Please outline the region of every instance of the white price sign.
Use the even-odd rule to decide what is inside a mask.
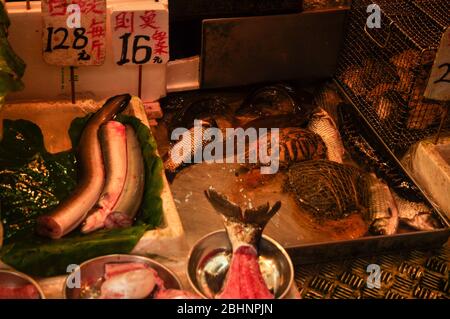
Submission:
[[[42,37],[43,45],[43,55],[44,59],[48,64],[66,66],[99,65],[104,63],[106,52],[106,0],[42,0],[43,33]]]
[[[163,7],[159,9],[150,6],[147,10],[140,7],[133,9],[122,9],[114,8],[111,16],[112,40],[115,62],[119,65],[132,65],[155,64],[167,63],[169,59],[168,18],[168,9]]]
[[[441,41],[439,49],[436,56],[432,70],[424,96],[427,98],[442,101],[450,101],[450,26],[444,34]]]

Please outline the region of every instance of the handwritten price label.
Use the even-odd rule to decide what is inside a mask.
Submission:
[[[168,24],[168,12],[166,8],[161,9],[145,10],[121,10],[113,11],[111,16],[112,30],[112,40],[115,62],[119,65],[134,65],[167,63],[169,59]]]
[[[444,34],[441,41],[440,47],[437,53],[432,70],[425,93],[425,97],[431,99],[442,101],[450,101],[450,26]]]
[[[103,64],[106,54],[106,0],[42,0],[41,4],[42,8],[43,24],[43,56],[46,63],[54,65],[67,66],[99,65]]]

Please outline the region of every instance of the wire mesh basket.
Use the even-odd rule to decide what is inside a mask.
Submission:
[[[450,25],[450,0],[414,0],[414,4],[421,10],[437,23],[444,29]]]
[[[396,153],[405,151],[411,144],[437,131],[444,109],[443,103],[424,99],[423,95],[444,29],[435,19],[431,18],[431,4],[440,0],[416,1],[421,2],[421,7],[430,9],[428,14],[411,0],[354,0],[347,22],[346,33],[337,71],[337,79],[345,92],[366,118],[387,145]],[[367,23],[368,18],[367,7],[374,3],[380,6],[381,12],[381,28],[368,28]]]

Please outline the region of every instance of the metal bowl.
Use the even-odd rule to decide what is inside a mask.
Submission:
[[[187,268],[188,279],[191,286],[198,294],[205,298],[212,298],[221,290],[231,259],[231,245],[225,230],[220,230],[209,234],[198,240],[189,253]],[[294,270],[292,262],[289,256],[282,246],[274,240],[267,236],[263,235],[260,243],[259,252],[259,262],[260,268],[267,286],[271,291],[275,297],[281,299],[287,296],[291,288],[294,281]]]
[[[40,299],[45,299],[45,296],[42,290],[36,281],[30,277],[25,274],[18,272],[14,270],[4,269],[0,269],[0,283],[5,284],[12,287],[19,287],[24,286],[30,284],[34,286],[38,292],[39,294]]]
[[[64,283],[63,291],[65,299],[82,299],[88,297],[84,297],[88,291],[97,285],[101,284],[103,280],[105,263],[115,263],[138,262],[146,264],[155,270],[160,278],[164,281],[164,284],[167,289],[182,289],[182,285],[176,275],[171,270],[159,263],[149,258],[141,256],[121,254],[113,254],[115,255],[110,255],[93,258],[81,264],[79,269],[80,273],[80,287],[70,288],[72,281],[71,276],[68,276]]]

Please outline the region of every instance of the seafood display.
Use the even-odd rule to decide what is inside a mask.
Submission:
[[[227,197],[210,187],[205,193],[209,201],[216,211],[222,215],[225,227],[232,246],[232,255],[230,268],[225,278],[221,292],[216,295],[215,298],[224,299],[271,299],[274,297],[265,284],[258,262],[258,245],[264,228],[271,218],[277,213],[281,206],[281,202],[277,202],[271,207],[269,203],[253,208],[248,208],[244,210],[234,203],[229,201]]]
[[[368,218],[371,223],[369,230],[373,235],[394,235],[397,231],[399,220],[399,214],[397,205],[390,191],[388,186],[379,180],[372,174],[368,179],[369,200],[368,207]]]
[[[72,195],[53,212],[50,215],[39,217],[37,230],[39,234],[56,239],[65,235],[81,224],[89,211],[93,208],[100,196],[104,186],[105,180],[105,173],[101,148],[98,135],[101,125],[112,119],[115,115],[123,110],[129,103],[131,96],[127,94],[108,99],[105,104],[90,120],[83,132],[79,144],[79,156],[78,160],[81,168],[81,175],[77,186]]]
[[[340,132],[345,146],[355,160],[367,170],[372,171],[385,180],[391,188],[407,199],[413,201],[419,201],[423,200],[419,190],[401,171],[393,160],[384,156],[372,146],[377,143],[370,143],[366,137],[367,135],[362,126],[356,124],[360,119],[354,113],[350,106],[345,104],[340,104],[338,108]]]
[[[159,275],[158,272],[149,265],[141,262],[111,262],[104,265],[103,276],[93,283],[88,284],[81,288],[80,298],[92,299],[149,299],[194,299],[199,298],[194,294],[186,291],[175,289],[166,289],[164,281]]]
[[[126,141],[127,139],[126,156],[128,163],[126,173],[126,178],[123,187],[115,205],[111,210],[111,212],[105,220],[105,227],[109,229],[114,228],[128,227],[131,226],[141,204],[144,193],[145,181],[145,174],[144,161],[140,144],[134,130],[130,125],[126,125]]]
[[[40,297],[39,291],[31,284],[27,284],[27,285],[16,287],[18,286],[9,286],[2,283],[0,283],[0,299],[39,299]]]
[[[343,163],[343,158],[345,151],[339,132],[337,125],[331,116],[323,109],[318,109],[312,116],[310,121],[308,125],[308,129],[317,134],[321,137],[326,146],[327,150],[327,156],[328,160],[337,162],[338,163]]]
[[[103,151],[103,156],[105,165],[106,177],[105,185],[102,193],[94,209],[89,212],[87,217],[82,226],[82,232],[90,232],[103,227],[106,219],[111,213],[114,206],[117,202],[124,185],[125,179],[127,176],[127,141],[125,131],[125,126],[118,122],[111,121],[100,127],[100,133],[101,147]]]

